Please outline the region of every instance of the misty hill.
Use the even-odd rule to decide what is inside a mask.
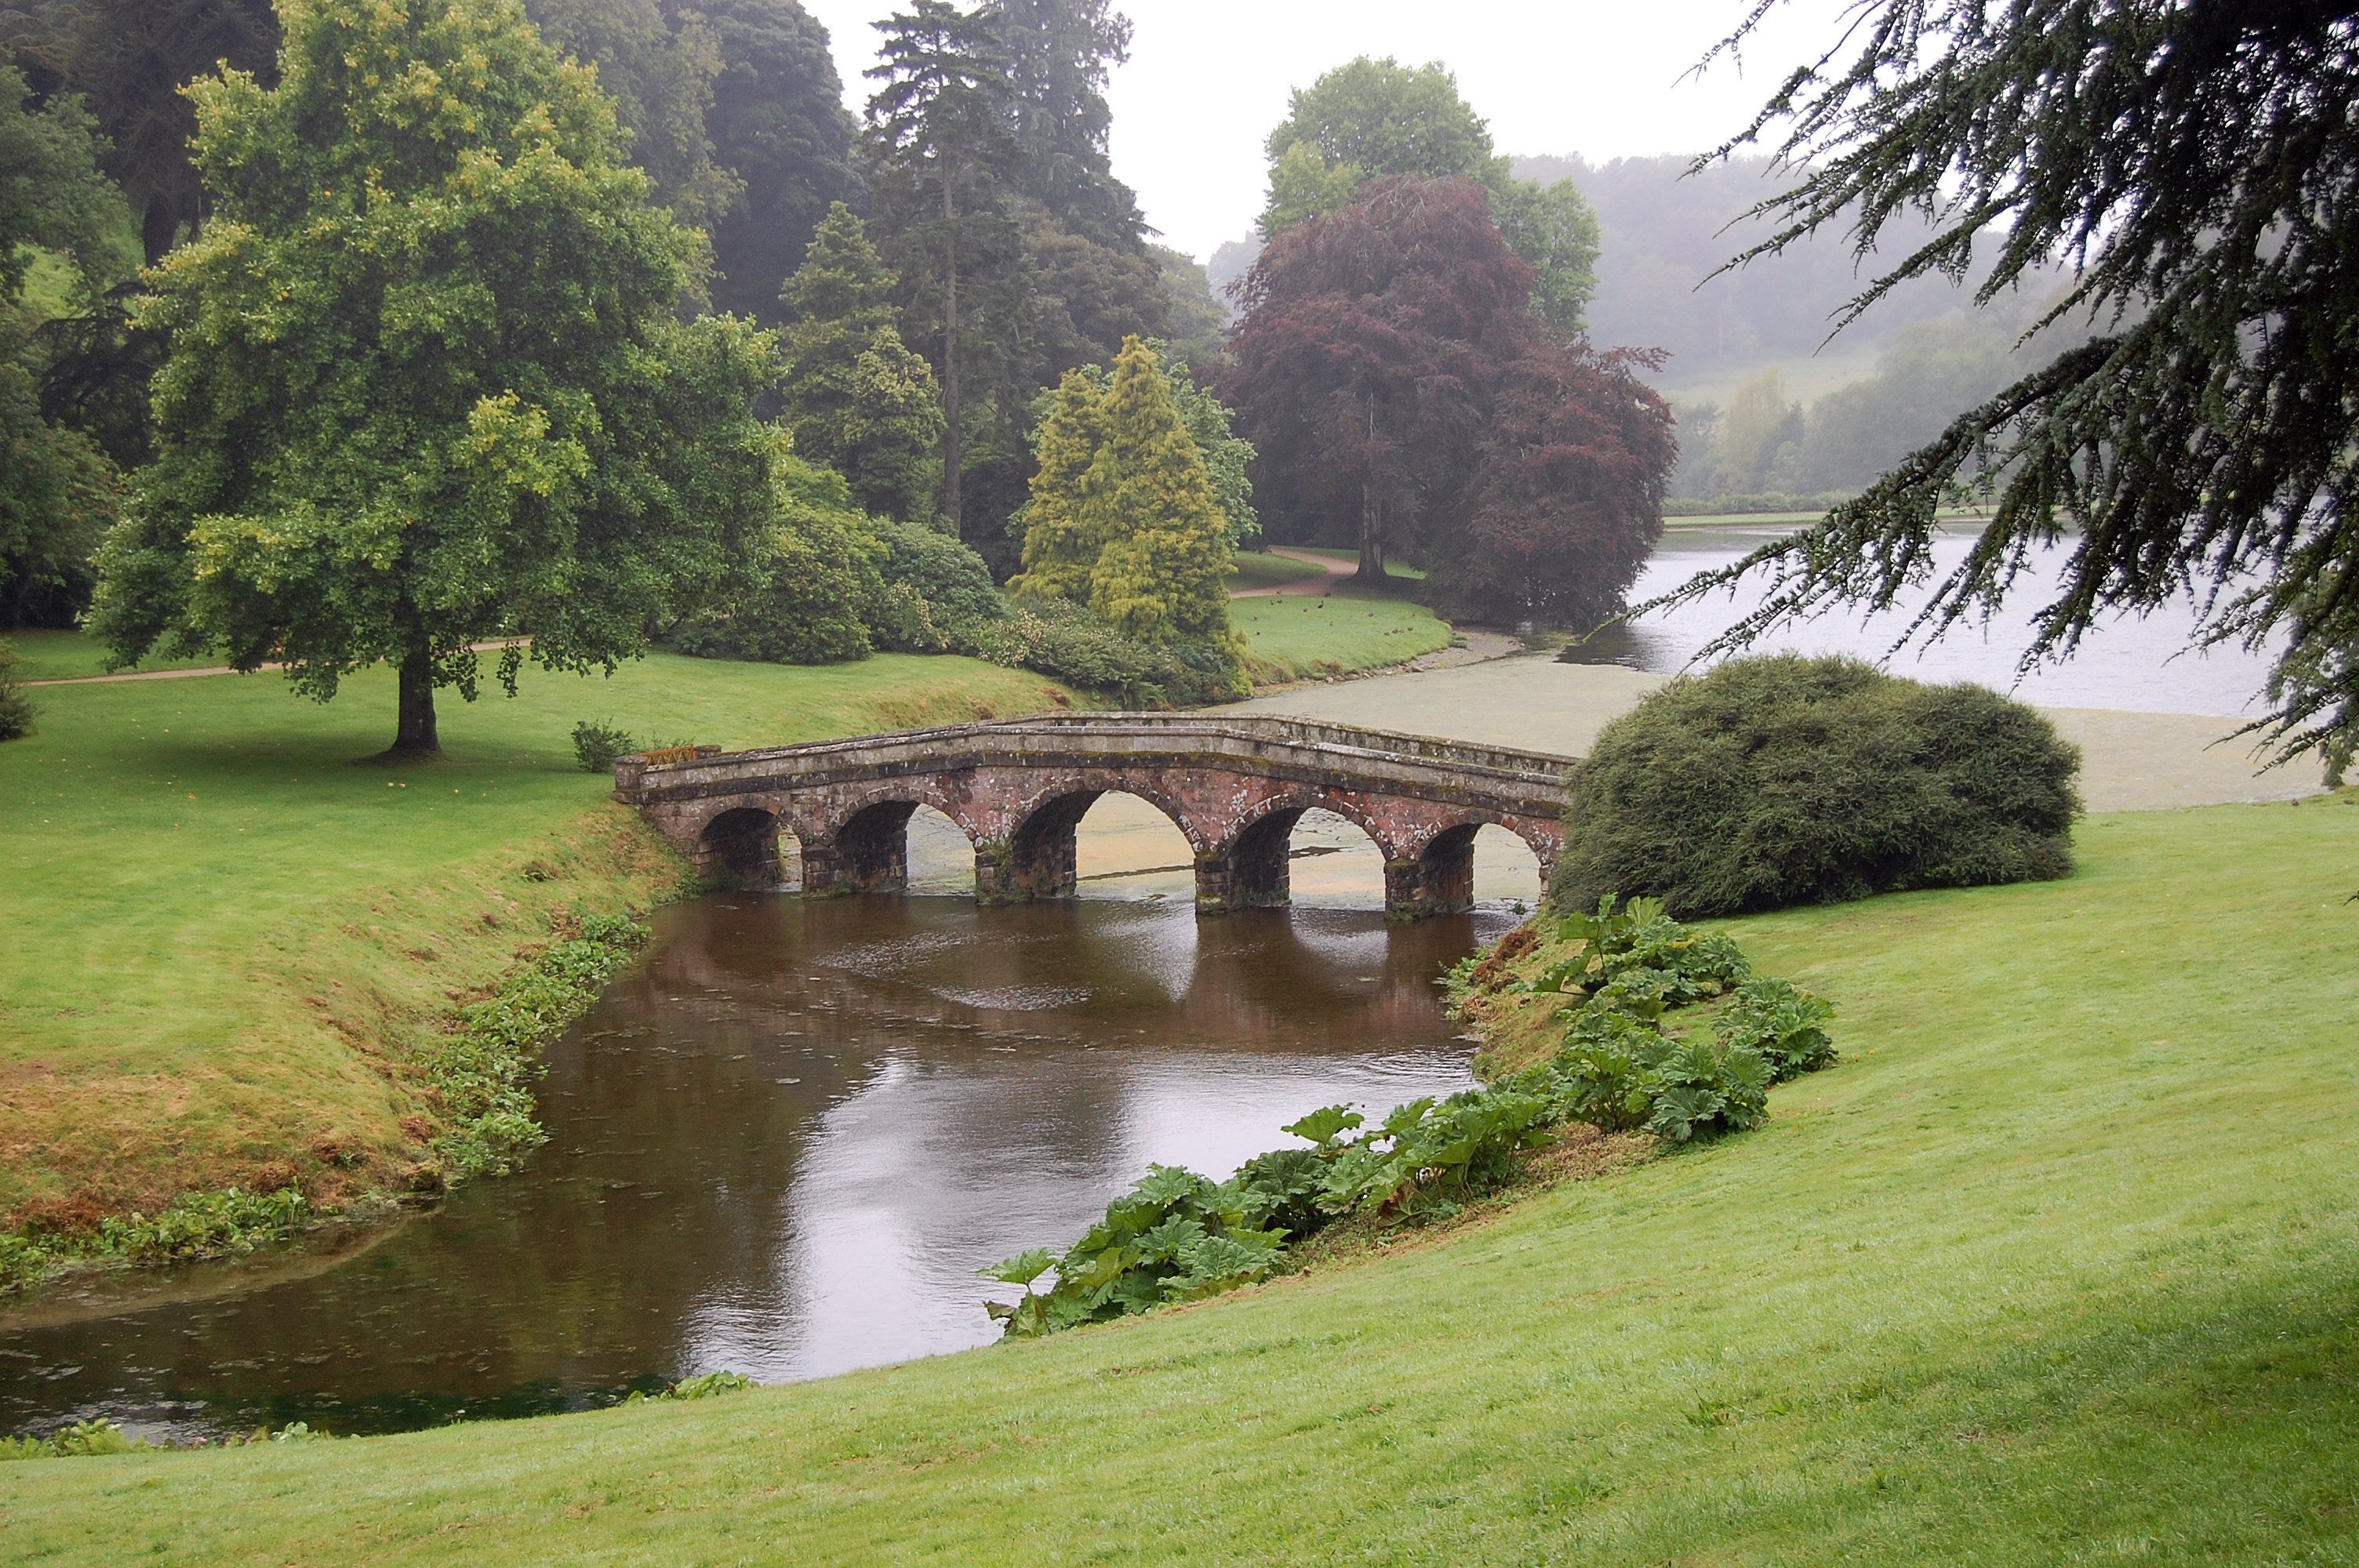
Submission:
[[[1592,163],[1578,157],[1516,157],[1515,174],[1549,184],[1571,177],[1598,211],[1602,232],[1597,292],[1587,312],[1592,339],[1601,344],[1658,347],[1672,355],[1657,380],[1673,391],[1734,380],[1767,363],[1783,363],[1789,378],[1812,383],[1805,367],[1824,342],[1835,315],[1872,275],[1857,270],[1843,234],[1830,232],[1735,272],[1702,280],[1767,229],[1757,222],[1728,227],[1745,210],[1783,188],[1765,157],[1731,160],[1683,179],[1690,158],[1672,155]],[[1894,292],[1823,351],[1850,372],[1828,379],[1850,381],[1891,334],[1966,305],[1971,292],[1935,278],[1918,280]],[[1910,228],[1892,233],[1891,254],[1923,231]]]

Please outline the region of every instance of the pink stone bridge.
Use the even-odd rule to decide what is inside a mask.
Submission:
[[[1077,882],[1075,827],[1100,795],[1123,791],[1158,806],[1193,847],[1200,912],[1278,905],[1288,901],[1289,832],[1308,809],[1326,809],[1359,826],[1384,853],[1387,914],[1397,919],[1462,911],[1472,904],[1473,838],[1482,825],[1497,824],[1530,845],[1546,878],[1560,849],[1569,758],[1271,717],[1099,713],[982,722],[740,753],[700,747],[692,759],[627,757],[617,762],[615,798],[638,809],[694,860],[708,886],[777,886],[782,833],[800,842],[805,893],[901,890],[908,881],[907,822],[920,805],[940,809],[974,845],[978,901],[995,904],[1071,895]]]

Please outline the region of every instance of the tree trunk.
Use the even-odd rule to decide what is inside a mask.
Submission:
[[[398,710],[397,738],[386,756],[393,759],[429,756],[440,753],[435,711],[433,674],[429,654],[422,644],[418,644],[404,656],[398,674]]]
[[[173,202],[167,197],[159,194],[149,197],[142,215],[142,237],[146,264],[150,266],[159,264],[170,251],[178,230],[178,214]]]
[[[943,181],[946,259],[946,297],[942,384],[945,418],[943,501],[945,516],[954,536],[964,539],[962,492],[962,444],[958,357],[958,287],[954,208],[950,179],[946,169]]]
[[[1360,581],[1381,586],[1386,577],[1382,532],[1382,503],[1375,478],[1364,479],[1359,557],[1355,576]],[[1368,450],[1372,458],[1375,448],[1375,400],[1372,396],[1366,406]]]

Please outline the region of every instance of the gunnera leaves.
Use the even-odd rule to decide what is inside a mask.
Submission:
[[[1566,846],[1550,882],[1557,908],[1587,908],[1607,892],[1659,898],[1677,919],[1733,914],[1913,889],[1991,884],[2063,877],[2073,869],[2069,831],[2082,806],[2073,784],[2080,755],[2039,712],[1978,685],[1930,685],[1891,676],[1854,659],[1771,655],[1731,661],[1701,676],[1674,679],[1603,730],[1590,756],[1572,772]]]

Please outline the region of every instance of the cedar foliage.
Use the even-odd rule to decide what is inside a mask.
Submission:
[[[1973,684],[1933,686],[1892,676],[1856,660],[1779,655],[1732,660],[1703,676],[1676,679],[1605,728],[1571,776],[1565,843],[1549,892],[1557,908],[1579,910],[1614,892],[1659,898],[1678,918],[1731,914],[1921,888],[1977,885],[2063,877],[2073,869],[2069,831],[2081,806],[2072,783],[2080,755],[2038,711]]]
[[[1789,78],[1725,156],[1781,124],[1776,153],[1803,178],[1752,212],[1775,230],[1730,265],[1785,252],[1826,228],[1844,233],[1863,262],[1888,231],[1911,238],[1904,257],[1857,294],[1843,320],[1913,278],[1969,276],[1978,253],[1996,255],[1976,293],[1988,303],[2062,256],[2077,265],[2071,287],[2046,319],[2097,326],[2096,335],[1992,395],[1819,524],[1680,591],[1690,601],[1755,571],[1772,579],[1763,604],[1715,644],[1731,649],[1838,603],[1887,607],[1932,569],[1940,505],[1968,484],[1995,492],[1996,514],[1964,562],[1940,582],[1919,627],[1933,633],[1997,606],[2032,559],[2065,545],[2061,584],[2040,611],[2027,661],[2065,654],[2107,614],[2151,608],[2191,589],[2204,609],[2204,639],[2278,649],[2267,727],[2286,756],[2316,750],[2339,772],[2359,740],[2359,401],[2352,398],[2349,342],[2359,255],[2359,20],[2344,5],[2158,4],[2151,0],[1871,0],[1846,21],[1843,41]],[[1723,50],[1734,50],[1767,6],[1756,6]]]

